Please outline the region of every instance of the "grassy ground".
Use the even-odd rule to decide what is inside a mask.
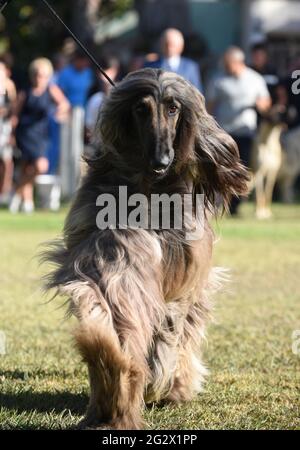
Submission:
[[[299,385],[300,377],[300,344],[298,356],[292,353],[292,332],[300,329],[300,207],[276,206],[274,219],[259,223],[252,218],[252,205],[243,208],[243,219],[223,219],[216,228],[221,238],[215,249],[215,264],[231,267],[233,281],[216,299],[215,322],[210,326],[205,358],[210,369],[210,376],[204,393],[191,403],[182,406],[147,409],[145,415],[152,429],[204,429],[209,428],[242,429],[300,429]],[[7,354],[0,357],[0,429],[14,429],[67,428],[76,424],[84,413],[88,398],[88,387],[86,370],[73,348],[69,332],[73,325],[72,321],[63,321],[63,311],[57,302],[44,303],[39,291],[39,279],[42,271],[34,257],[39,243],[58,235],[62,225],[64,214],[36,213],[32,217],[14,216],[0,210],[0,330],[6,334]]]

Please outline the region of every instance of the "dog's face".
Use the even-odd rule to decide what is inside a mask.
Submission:
[[[187,83],[175,74],[149,69],[144,69],[130,74],[113,90],[104,107],[100,116],[100,126],[102,137],[106,143],[113,144],[118,153],[121,153],[129,164],[137,163],[139,170],[143,169],[145,174],[155,179],[162,179],[168,174],[177,158],[176,139],[183,107],[183,102],[179,94],[178,88],[181,84],[182,94],[184,91],[183,86]]]
[[[111,91],[99,115],[98,129],[103,146],[111,149],[121,157],[123,164],[133,168],[154,181],[161,181],[170,174],[189,177],[193,184],[195,190],[205,194],[208,203],[213,203],[216,195],[221,195],[226,205],[231,195],[243,194],[247,189],[247,172],[240,163],[238,149],[232,138],[216,124],[214,120],[206,111],[204,99],[198,90],[184,79],[176,74],[152,69],[144,69],[130,74]]]
[[[146,95],[137,100],[133,105],[132,110],[134,125],[138,133],[138,137],[142,151],[148,164],[149,172],[153,172],[155,176],[162,177],[167,173],[173,162],[175,154],[174,144],[182,105],[174,96],[169,96],[164,94],[157,98],[152,95]]]

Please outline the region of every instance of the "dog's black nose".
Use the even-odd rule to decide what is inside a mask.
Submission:
[[[160,158],[154,158],[151,163],[153,170],[158,171],[165,170],[168,166],[170,162],[170,161],[169,157],[165,156],[164,156]]]

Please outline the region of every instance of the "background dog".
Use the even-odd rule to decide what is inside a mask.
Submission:
[[[48,252],[46,259],[56,264],[56,269],[48,276],[47,287],[56,289],[70,298],[70,310],[79,320],[79,326],[75,333],[78,348],[88,366],[91,392],[87,414],[81,426],[122,429],[135,429],[143,427],[142,410],[145,401],[184,401],[192,399],[200,390],[206,370],[201,359],[201,345],[210,311],[208,293],[217,281],[211,266],[213,235],[205,213],[202,239],[187,241],[184,229],[113,229],[99,230],[96,224],[96,200],[101,193],[113,194],[118,204],[118,186],[126,186],[129,194],[142,193],[148,197],[152,194],[192,194],[195,200],[197,193],[204,194],[206,211],[213,211],[216,197],[222,197],[225,208],[231,196],[246,193],[248,176],[239,159],[238,150],[233,140],[220,128],[206,111],[202,95],[189,83],[175,74],[152,69],[145,69],[130,74],[110,93],[100,113],[97,128],[99,153],[87,161],[89,168],[66,220],[63,239]]]
[[[279,121],[277,122],[264,121],[260,124],[258,135],[254,143],[253,150],[252,164],[253,172],[253,183],[256,193],[256,216],[260,219],[269,219],[272,215],[271,208],[275,184],[277,181],[282,198],[285,203],[291,203],[294,199],[294,185],[297,178],[300,173],[300,126],[285,133],[285,124]]]
[[[282,162],[282,148],[280,140],[282,132],[284,128],[284,124],[279,121],[264,120],[260,125],[258,133],[253,146],[252,158],[253,176],[254,174],[253,183],[255,188],[256,198],[256,217],[259,219],[266,219],[272,216],[271,208],[274,188]]]
[[[297,178],[300,174],[300,127],[296,127],[288,132],[282,136],[281,142],[282,148],[282,163],[279,171],[278,178],[279,186],[281,190],[282,197],[285,202],[290,203],[294,201],[295,197],[294,185]]]

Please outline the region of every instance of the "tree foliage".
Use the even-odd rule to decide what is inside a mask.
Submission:
[[[68,37],[68,33],[60,23],[53,17],[41,0],[14,0],[8,5],[0,19],[0,51],[6,49],[10,50],[13,54],[19,66],[25,66],[34,58],[38,56],[50,56],[60,49],[65,38]],[[133,0],[70,0],[66,1],[56,0],[48,0],[67,24],[84,40],[92,40],[94,27],[99,17],[105,15],[118,15],[122,13],[132,6]]]

